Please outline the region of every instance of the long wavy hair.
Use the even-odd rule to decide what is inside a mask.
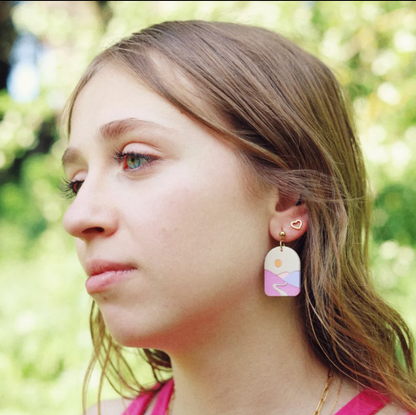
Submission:
[[[309,229],[295,247],[302,260],[302,290],[299,300],[306,337],[317,358],[336,373],[345,376],[362,386],[373,388],[388,396],[393,403],[410,411],[416,411],[416,386],[412,336],[403,319],[374,291],[368,266],[368,245],[370,202],[367,192],[367,177],[360,147],[344,93],[332,72],[319,60],[282,36],[262,28],[228,23],[196,21],[180,21],[157,24],[120,41],[97,56],[88,67],[69,100],[67,114],[68,135],[70,131],[72,108],[79,93],[92,76],[105,65],[112,64],[166,99],[194,120],[233,144],[258,185],[275,186],[283,196],[301,195],[308,208]],[[98,361],[102,368],[101,381],[105,376],[122,396],[135,396],[147,388],[136,379],[124,349],[108,333],[99,309],[93,303],[90,320],[94,351],[84,382],[84,412],[86,390],[94,365]],[[171,367],[169,356],[158,350],[138,349],[150,366],[159,385],[163,383]]]

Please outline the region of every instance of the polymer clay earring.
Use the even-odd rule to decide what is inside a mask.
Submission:
[[[271,249],[266,256],[264,264],[264,288],[266,296],[297,296],[300,292],[300,273],[301,269],[299,256],[294,250],[284,245],[284,238],[286,234],[283,230],[280,234],[280,246]]]

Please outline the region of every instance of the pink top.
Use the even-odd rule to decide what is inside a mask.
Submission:
[[[336,415],[374,415],[389,403],[389,399],[379,393],[369,389],[366,389],[361,392],[335,414]],[[171,379],[163,386],[159,393],[152,412],[151,415],[165,415],[167,410],[168,406],[173,390],[173,380]],[[155,395],[155,392],[149,392],[142,394],[136,399],[131,404],[122,415],[144,415],[145,412],[148,406]],[[405,415],[413,415],[408,413]]]

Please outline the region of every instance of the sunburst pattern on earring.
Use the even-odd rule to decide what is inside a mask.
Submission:
[[[264,269],[264,289],[267,296],[297,296],[300,292],[300,259],[296,251],[284,245],[284,239],[286,234],[283,230],[280,234],[280,245],[270,250],[265,258]]]

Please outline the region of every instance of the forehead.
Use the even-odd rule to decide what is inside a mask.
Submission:
[[[103,124],[113,120],[129,118],[141,118],[153,121],[159,120],[163,117],[167,124],[181,114],[176,108],[167,101],[153,92],[138,80],[136,80],[110,65],[107,65],[96,72],[79,93],[74,103],[70,123],[71,129],[70,139],[78,134],[80,127],[84,128],[88,125],[97,131]]]
[[[147,127],[158,124],[164,127],[188,132],[197,129],[203,129],[210,134],[235,150],[239,147],[225,138],[231,130],[226,120],[213,109],[206,99],[201,98],[202,92],[197,90],[187,78],[178,70],[172,69],[164,69],[161,65],[161,60],[156,60],[155,65],[154,79],[159,79],[163,83],[162,88],[169,90],[168,94],[173,96],[175,100],[182,102],[185,108],[190,108],[191,114],[175,106],[159,93],[153,90],[142,81],[138,75],[134,76],[122,64],[109,63],[99,69],[89,80],[79,92],[72,107],[71,117],[69,121],[70,129],[70,143],[81,137],[89,137],[102,131],[104,125],[116,120],[130,120],[138,119],[149,122]],[[124,129],[131,122],[123,125],[119,124],[118,128]],[[196,120],[205,119],[206,123]],[[207,127],[205,123],[213,127]]]
[[[111,65],[107,65],[95,73],[78,94],[73,105],[70,126],[69,149],[80,147],[92,138],[103,139],[108,142],[130,132],[152,136],[158,136],[164,139],[172,139],[174,134],[178,145],[181,137],[192,137],[192,141],[202,140],[206,135],[211,141],[215,135],[201,124],[196,122],[192,118],[172,104],[165,98],[153,91],[138,79],[136,79]],[[64,164],[71,161],[71,151],[67,152],[63,160]]]

